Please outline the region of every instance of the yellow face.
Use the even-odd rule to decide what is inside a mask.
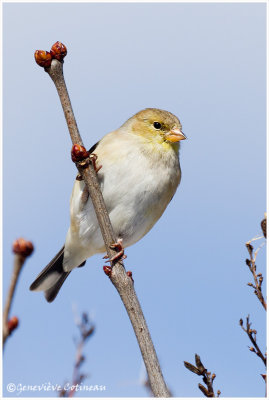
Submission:
[[[157,109],[145,109],[134,115],[134,116],[128,121],[132,123],[131,126],[133,133],[142,136],[152,142],[165,143],[178,146],[178,141],[186,139],[186,137],[182,132],[182,126],[180,122],[177,117],[169,112]]]

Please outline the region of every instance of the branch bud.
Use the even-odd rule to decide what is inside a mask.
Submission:
[[[47,68],[45,67],[50,67],[52,59],[51,53],[46,51],[40,50],[36,50],[34,55],[36,63],[41,67]]]
[[[250,243],[246,243],[246,247],[252,252],[253,251],[253,247]]]
[[[255,352],[255,349],[253,347],[249,347],[249,349],[251,352]]]
[[[199,383],[198,386],[199,388],[206,397],[212,397],[209,392],[203,385]]]
[[[71,150],[71,157],[73,162],[78,162],[83,160],[88,157],[89,153],[88,152],[85,148],[85,147],[78,144],[74,144]]]
[[[55,42],[51,48],[50,55],[51,53],[52,58],[56,59],[59,61],[63,61],[64,58],[67,54],[67,50],[66,46],[62,43],[58,41],[56,43]]]
[[[265,218],[261,221],[261,226],[263,233],[264,237],[267,238],[267,217]]]
[[[9,333],[10,333],[17,328],[17,327],[19,323],[18,317],[14,316],[7,322],[7,325]]]
[[[110,266],[104,265],[103,268],[104,273],[108,276],[110,276],[112,271],[112,267]]]
[[[243,326],[243,321],[242,317],[239,321],[239,325],[242,326]]]
[[[134,282],[132,275],[132,271],[128,271],[126,272],[127,276],[131,278],[132,282]]]
[[[19,238],[13,242],[13,252],[16,254],[26,258],[27,257],[31,255],[34,249],[32,242],[24,240],[23,238]]]

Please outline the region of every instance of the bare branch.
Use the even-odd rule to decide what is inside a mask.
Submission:
[[[213,397],[219,397],[221,393],[218,389],[217,394],[217,396],[215,396],[215,394],[213,388],[213,382],[216,377],[216,376],[213,372],[213,375],[210,371],[209,373],[202,363],[199,355],[195,353],[195,360],[196,366],[195,366],[188,362],[184,361],[184,364],[187,369],[199,376],[203,376],[203,381],[206,385],[208,387],[206,387],[199,383],[198,386],[199,388],[206,397]]]
[[[79,329],[80,333],[80,338],[77,344],[76,355],[73,372],[72,385],[68,389],[64,389],[64,384],[63,389],[59,394],[59,397],[73,397],[76,392],[76,388],[87,375],[81,373],[80,370],[81,366],[85,360],[85,356],[83,354],[83,350],[85,345],[87,341],[93,334],[95,330],[95,326],[90,321],[87,314],[83,312],[82,317],[77,325]]]
[[[252,239],[246,243],[246,245],[250,258],[251,259],[246,259],[246,263],[249,268],[249,269],[252,274],[254,280],[254,284],[250,282],[249,281],[248,286],[252,287],[254,290],[255,295],[257,296],[264,309],[267,310],[267,304],[265,300],[263,295],[262,290],[263,277],[261,273],[257,274],[256,259],[257,254],[259,250],[259,249],[254,253],[253,254],[254,248],[251,244],[251,242],[256,239]],[[262,222],[263,223],[264,219]]]
[[[142,354],[149,378],[150,384],[155,397],[169,397],[169,392],[165,383],[156,353],[142,310],[135,292],[132,279],[127,275],[122,262],[111,262],[112,269],[109,277],[117,290],[122,300],[131,322]],[[109,258],[113,258],[118,252],[110,247],[116,240],[100,188],[98,182],[94,166],[89,158],[76,163],[79,173],[82,177],[91,197],[92,201],[100,227]],[[55,84],[63,109],[73,145],[77,144],[84,147],[76,122],[67,90],[63,74],[63,63],[53,58],[50,65],[49,60],[50,57],[45,54],[45,61],[51,66],[46,66],[45,70],[49,75]],[[40,54],[40,50],[35,53],[36,61]],[[45,66],[40,63],[39,65]]]
[[[9,320],[9,315],[11,307],[14,297],[15,291],[20,273],[27,257],[31,255],[33,251],[33,247],[32,243],[21,238],[16,240],[13,244],[14,260],[13,270],[12,274],[9,288],[3,312],[3,330],[2,334],[3,338],[3,347],[7,339],[14,330],[18,325],[18,318],[14,317]]]
[[[262,273],[257,273],[256,260],[257,255],[259,251],[263,246],[265,242],[263,242],[254,253],[254,248],[251,243],[252,242],[260,239],[267,236],[266,232],[267,224],[267,216],[265,212],[265,218],[261,222],[261,227],[263,232],[263,236],[257,236],[246,243],[246,245],[250,258],[251,259],[246,259],[246,263],[254,279],[254,283],[250,282],[247,284],[254,289],[255,294],[266,311],[267,311],[267,304],[265,300],[262,292],[262,288],[263,278]],[[256,336],[258,332],[254,329],[251,329],[251,325],[248,314],[246,318],[246,326],[245,328],[242,317],[239,321],[239,324],[243,330],[248,336],[251,342],[252,346],[249,346],[249,350],[257,355],[262,361],[266,368],[267,360],[267,353],[263,354],[258,345]],[[261,375],[266,383],[266,374],[261,374]]]
[[[249,320],[249,314],[246,319],[246,329],[243,325],[243,321],[244,320],[240,319],[239,323],[241,327],[247,334],[250,340],[254,347],[249,347],[249,349],[250,351],[255,353],[263,362],[266,367],[267,361],[267,356],[262,353],[257,343],[256,339],[257,331],[253,329],[251,329],[251,324]]]

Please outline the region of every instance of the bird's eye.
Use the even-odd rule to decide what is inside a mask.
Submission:
[[[161,123],[157,122],[154,122],[153,125],[155,129],[161,129],[162,126]]]

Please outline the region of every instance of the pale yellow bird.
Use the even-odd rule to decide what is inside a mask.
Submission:
[[[124,247],[131,246],[143,237],[153,226],[161,216],[174,195],[181,179],[181,172],[179,160],[179,153],[180,141],[186,138],[182,131],[182,126],[178,118],[170,112],[152,108],[148,108],[139,112],[129,119],[118,129],[104,136],[90,151],[97,155],[97,165],[102,167],[97,174],[103,196],[116,237],[123,242]],[[97,253],[105,253],[104,243],[92,203],[83,181],[76,180],[74,186],[70,202],[70,225],[64,246],[30,286],[30,290],[43,291],[48,302],[53,301],[71,270],[84,264],[88,258]]]

